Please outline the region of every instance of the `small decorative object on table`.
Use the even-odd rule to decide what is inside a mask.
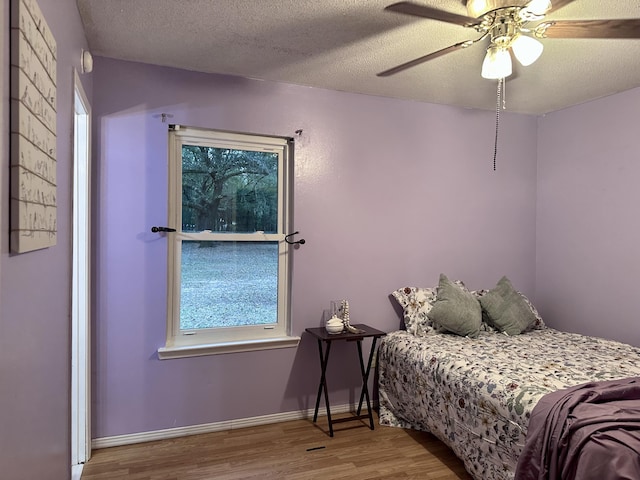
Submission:
[[[329,334],[337,334],[342,333],[344,329],[344,325],[342,320],[336,316],[333,316],[326,322],[325,327]]]
[[[338,334],[344,332],[344,324],[342,319],[338,315],[338,308],[336,302],[332,301],[331,304],[331,316],[325,323],[325,328],[329,334]]]
[[[339,311],[345,330],[351,333],[364,333],[364,331],[360,329],[354,327],[350,325],[349,309],[349,305],[347,300],[342,300],[341,305]]]

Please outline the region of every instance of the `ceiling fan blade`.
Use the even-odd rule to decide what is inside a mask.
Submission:
[[[552,38],[600,38],[605,39],[609,38],[616,39],[635,39],[640,38],[640,19],[613,19],[609,20],[563,20],[544,22],[535,28],[543,31],[543,37]]]
[[[475,18],[452,13],[434,8],[406,1],[404,1],[387,6],[385,9],[391,11],[408,15],[416,16],[455,24],[467,27],[478,25],[481,21]]]
[[[473,41],[465,41],[450,46],[423,56],[413,60],[384,71],[377,74],[377,76],[382,77],[390,76],[428,61],[458,50],[466,47],[476,42]]]
[[[573,2],[575,0],[551,0],[552,5],[550,9],[546,12],[548,14],[557,10]]]

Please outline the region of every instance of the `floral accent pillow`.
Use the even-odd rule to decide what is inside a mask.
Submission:
[[[546,328],[546,326],[542,318],[535,307],[531,302],[525,295],[518,291],[518,292],[522,297],[531,310],[536,319],[532,328],[532,330],[540,330]]]
[[[409,287],[405,287],[392,292],[392,295],[404,310],[404,319],[405,327],[407,332],[417,336],[424,336],[433,331],[433,324],[427,315],[436,299],[436,288]]]

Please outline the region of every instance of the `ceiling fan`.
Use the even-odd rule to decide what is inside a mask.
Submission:
[[[452,52],[466,48],[487,38],[490,40],[482,67],[481,75],[485,78],[501,80],[512,74],[512,64],[510,51],[523,66],[528,66],[537,60],[542,53],[543,45],[537,38],[620,38],[633,39],[640,38],[640,18],[631,19],[589,20],[546,20],[545,16],[574,1],[575,0],[540,0],[467,0],[468,17],[408,1],[388,5],[385,10],[454,24],[474,29],[481,35],[476,39],[463,41],[378,73],[382,77],[389,76]]]

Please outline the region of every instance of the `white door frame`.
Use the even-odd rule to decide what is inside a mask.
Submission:
[[[73,226],[73,239],[72,256],[73,260],[72,275],[72,375],[71,410],[72,414],[71,437],[72,466],[80,465],[89,460],[91,452],[90,417],[90,402],[91,380],[90,354],[91,270],[91,244],[90,240],[91,230],[90,216],[91,210],[91,112],[89,103],[77,73],[74,69],[74,121],[73,206],[72,220]]]

